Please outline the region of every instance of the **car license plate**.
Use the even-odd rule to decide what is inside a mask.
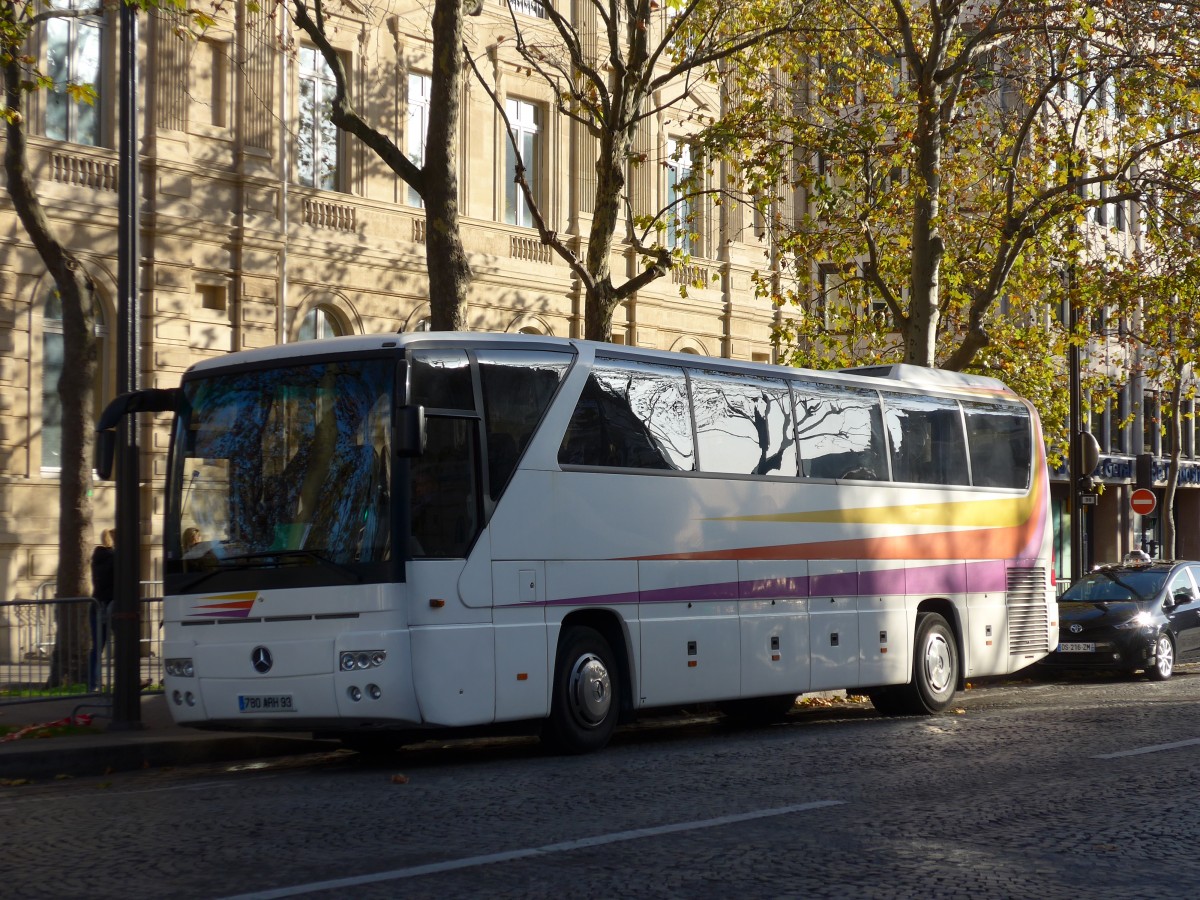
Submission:
[[[291,713],[296,711],[292,695],[238,695],[239,711],[243,713]]]
[[[1094,653],[1096,648],[1094,642],[1063,642],[1057,647],[1058,652],[1071,653]]]

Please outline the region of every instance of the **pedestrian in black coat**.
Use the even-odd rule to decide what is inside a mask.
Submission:
[[[103,654],[107,644],[110,626],[110,610],[114,596],[115,566],[115,529],[104,529],[101,535],[101,544],[95,547],[91,561],[91,573],[93,589],[93,602],[90,607],[90,620],[92,639],[92,647],[89,654],[89,691],[94,693],[100,686],[100,671]]]

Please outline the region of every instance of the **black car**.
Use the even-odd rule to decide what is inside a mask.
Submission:
[[[1176,663],[1200,658],[1200,563],[1187,561],[1164,562],[1152,561],[1100,567],[1072,584],[1058,600],[1059,645],[1041,664],[1066,668],[1108,667],[1133,672],[1143,669],[1154,680],[1169,679]]]

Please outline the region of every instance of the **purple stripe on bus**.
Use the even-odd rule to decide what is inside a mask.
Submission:
[[[738,583],[719,583],[721,584],[694,585],[650,590],[641,592],[641,602],[665,603],[687,601],[736,600],[738,596]]]
[[[906,572],[903,567],[864,571],[859,573],[858,592],[863,595],[901,595],[906,593]]]
[[[966,577],[963,563],[951,563],[949,564],[914,568],[906,570],[904,593],[930,595],[960,594],[966,592]]]
[[[1007,564],[1001,560],[972,562],[966,564],[966,590],[975,593],[1002,591],[1007,591]],[[1019,560],[1012,565],[1020,565]]]
[[[853,596],[859,593],[857,572],[846,572],[844,573],[834,573],[809,576],[810,596]]]
[[[1036,567],[1036,560],[1012,560],[940,564],[853,572],[757,579],[733,583],[706,584],[569,598],[547,601],[546,606],[604,605],[748,599],[793,598],[836,596],[911,595],[940,596],[968,593],[1001,592],[1007,590],[1007,568],[1012,567]]]
[[[570,597],[547,601],[542,604],[531,603],[525,605],[565,606],[636,604],[639,600],[638,591],[588,596],[584,597]]]
[[[804,598],[809,596],[809,578],[805,576],[792,576],[744,581],[739,584],[739,596],[743,599],[797,598]]]

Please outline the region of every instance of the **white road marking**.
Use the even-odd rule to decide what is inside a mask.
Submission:
[[[335,890],[382,882],[398,880],[567,851],[663,835],[721,826],[840,805],[846,801],[825,800],[772,809],[761,810],[700,820],[625,831],[528,848],[470,857],[360,876],[341,878],[237,895],[224,900],[270,900],[327,890]]]
[[[1111,759],[1141,755],[1193,746],[1200,744],[1200,738],[1196,738],[1177,742],[1155,745],[1103,755],[1094,755],[1092,759]]]

